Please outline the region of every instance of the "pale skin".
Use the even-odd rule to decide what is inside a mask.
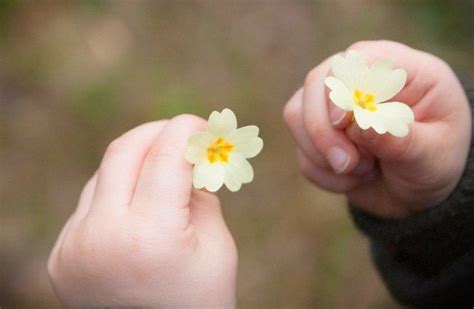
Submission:
[[[411,124],[409,136],[398,138],[387,134],[379,135],[372,129],[362,131],[352,119],[352,113],[343,111],[330,102],[324,80],[330,73],[330,58],[309,72],[303,85],[288,102],[284,110],[284,119],[297,144],[298,160],[303,174],[314,184],[329,191],[346,194],[349,200],[362,209],[382,218],[404,218],[439,204],[449,196],[459,180],[465,167],[471,138],[471,113],[466,96],[457,78],[449,66],[437,57],[395,42],[385,41],[367,41],[354,44],[347,49],[355,49],[364,55],[370,64],[379,59],[390,59],[396,68],[404,68],[409,75],[405,88],[390,101],[404,102],[414,110],[415,122]]]
[[[121,305],[160,307],[234,307],[237,266],[237,252],[234,241],[222,217],[219,199],[214,194],[192,189],[192,167],[184,158],[184,151],[190,135],[205,128],[206,122],[196,116],[182,115],[170,120],[145,124],[126,133],[110,144],[97,172],[84,187],[77,208],[62,230],[48,261],[48,270],[57,295],[66,306]],[[403,218],[437,205],[449,196],[459,180],[464,169],[471,137],[471,114],[464,91],[449,66],[436,57],[393,42],[358,42],[349,48],[359,50],[371,62],[378,58],[387,58],[408,72],[408,85],[393,99],[408,104],[413,108],[416,120],[410,127],[409,136],[402,138],[377,134],[372,130],[362,131],[351,120],[351,114],[339,110],[329,101],[324,79],[329,74],[330,64],[327,59],[309,73],[302,88],[298,90],[285,107],[284,118],[298,146],[298,157],[303,174],[316,185],[330,191],[344,193],[359,207],[375,215],[387,218]]]
[[[162,307],[204,307],[231,308],[235,306],[235,290],[237,266],[237,252],[234,241],[222,217],[219,199],[213,194],[192,189],[192,167],[184,158],[184,151],[190,134],[205,129],[206,121],[194,116],[182,115],[168,121],[161,121],[144,124],[126,133],[111,143],[107,149],[97,172],[83,189],[77,208],[64,227],[49,258],[48,270],[58,298],[67,306],[85,306],[94,305],[105,306],[124,305]]]

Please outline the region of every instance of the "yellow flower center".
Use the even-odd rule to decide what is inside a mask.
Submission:
[[[227,163],[229,158],[229,154],[233,151],[234,147],[233,145],[229,143],[225,140],[223,138],[219,137],[207,148],[207,158],[210,163],[214,163],[219,162]]]
[[[375,98],[373,94],[371,93],[365,93],[358,89],[355,89],[353,93],[353,99],[356,105],[364,109],[366,109],[373,112],[377,110],[377,108],[375,102]]]

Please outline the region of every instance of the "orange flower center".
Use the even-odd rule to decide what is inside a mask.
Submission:
[[[373,94],[371,93],[365,93],[358,89],[355,89],[353,93],[353,99],[356,105],[362,108],[370,111],[373,112],[377,111],[377,108],[375,102],[375,98]]]
[[[220,162],[227,163],[229,159],[229,154],[233,151],[234,147],[234,146],[225,140],[223,138],[219,137],[207,148],[207,158],[210,163],[215,163]]]

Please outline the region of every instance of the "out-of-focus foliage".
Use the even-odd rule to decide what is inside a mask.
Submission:
[[[0,0],[0,306],[6,308],[58,306],[48,281],[45,267],[48,254],[62,226],[75,207],[81,187],[94,172],[108,143],[114,138],[138,124],[183,113],[192,113],[205,117],[213,110],[229,107],[235,111],[241,124],[258,124],[266,144],[264,151],[253,163],[256,170],[256,181],[237,194],[221,193],[226,219],[237,242],[240,258],[238,296],[241,307],[300,307],[360,308],[395,306],[370,263],[366,241],[352,226],[346,212],[343,198],[315,189],[300,176],[294,156],[294,145],[281,120],[281,112],[286,101],[301,84],[307,72],[325,58],[360,39],[393,39],[435,54],[445,59],[456,71],[474,79],[474,42],[472,38],[474,5],[472,1],[415,1],[328,0],[324,1],[288,0],[190,1],[96,1],[24,1]]]

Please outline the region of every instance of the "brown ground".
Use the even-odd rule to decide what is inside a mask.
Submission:
[[[77,2],[41,1],[0,1],[0,304],[2,308],[58,306],[48,281],[45,266],[48,254],[61,227],[74,208],[81,188],[96,168],[108,142],[125,131],[141,123],[186,112],[206,117],[212,110],[230,107],[236,112],[241,124],[258,124],[266,143],[264,151],[253,163],[256,170],[256,181],[237,194],[221,193],[226,219],[237,242],[240,255],[238,298],[242,308],[283,307],[362,308],[395,306],[369,260],[366,241],[353,227],[346,213],[344,198],[318,190],[305,181],[299,173],[294,156],[294,145],[281,120],[281,112],[286,101],[302,82],[307,72],[325,58],[358,40],[383,38],[401,41],[414,47],[427,50],[444,58],[458,71],[473,79],[474,75],[472,28],[473,1],[351,1],[231,0],[185,1],[82,1]]]

